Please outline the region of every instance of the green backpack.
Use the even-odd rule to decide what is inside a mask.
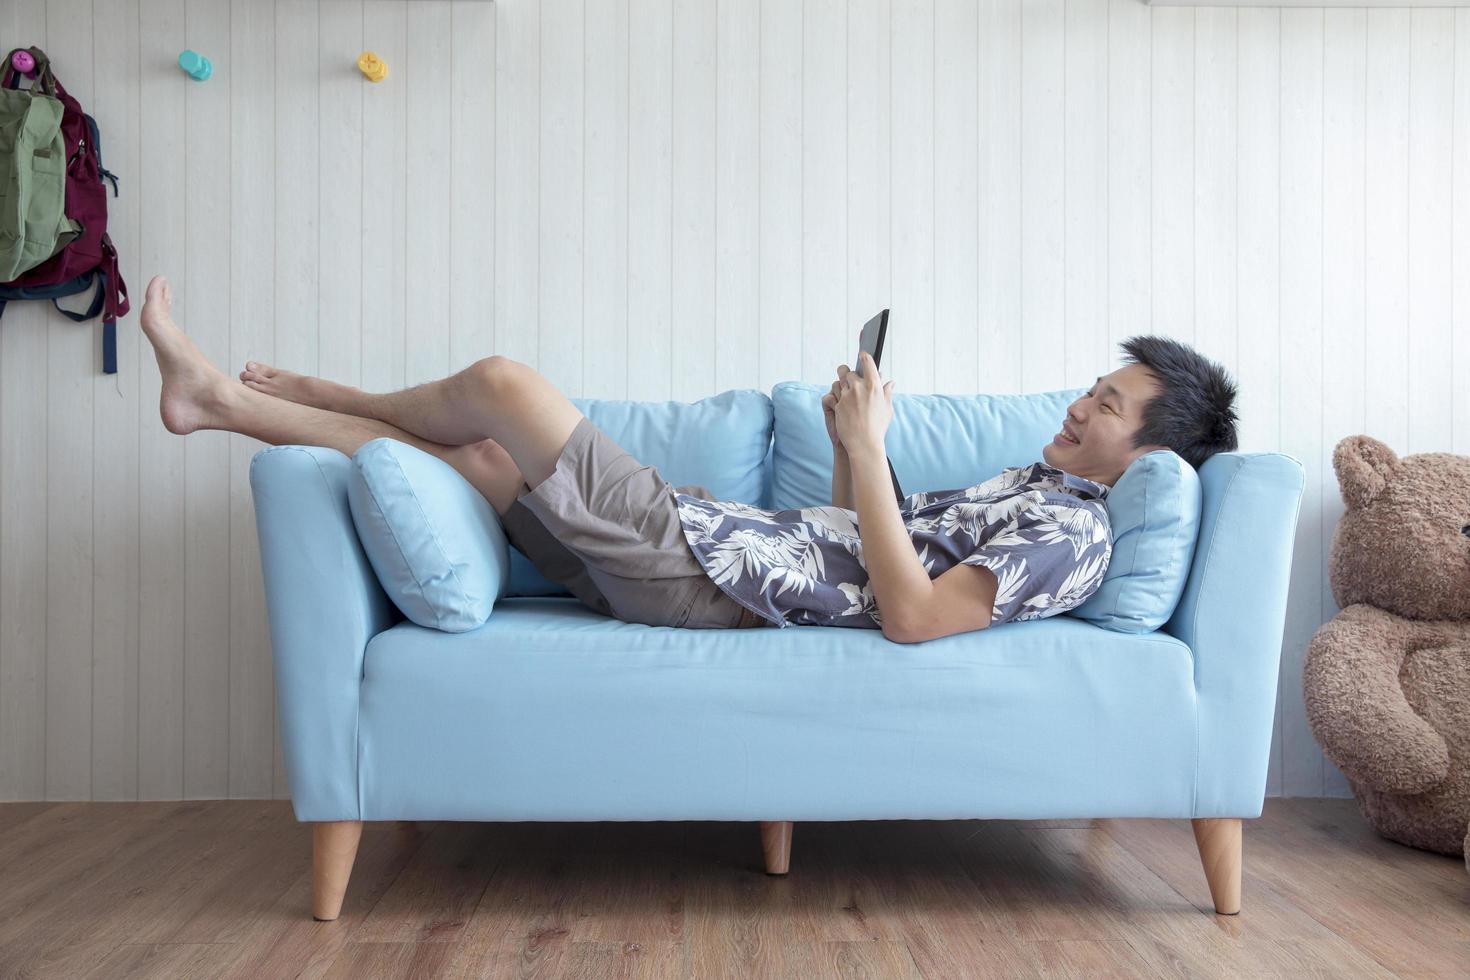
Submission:
[[[48,63],[43,60],[37,64],[37,82],[29,89],[0,88],[0,282],[9,282],[53,256],[81,233],[82,226],[65,215],[65,196],[68,161],[61,126],[64,106],[55,93],[55,82]]]

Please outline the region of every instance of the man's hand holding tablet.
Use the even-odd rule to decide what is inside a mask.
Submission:
[[[884,309],[867,322],[860,332],[858,366],[855,371],[844,364],[837,367],[837,379],[822,400],[825,422],[834,453],[833,499],[835,505],[852,509],[849,461],[837,428],[836,409],[844,388],[862,377],[862,353],[869,353],[877,370],[879,366],[885,339],[889,310]],[[888,466],[895,495],[900,505],[905,497],[890,461]],[[855,379],[847,379],[850,373],[856,375]]]

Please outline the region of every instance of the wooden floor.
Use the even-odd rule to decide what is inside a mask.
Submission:
[[[1377,838],[1350,800],[1269,799],[1261,818],[1245,823],[1242,910],[1238,916],[1214,915],[1189,823],[1185,820],[797,822],[788,876],[765,875],[757,823],[628,823],[368,824],[340,919],[324,924],[311,919],[311,834],[281,801],[0,804],[0,977],[357,977],[642,976],[693,977],[1242,976],[1463,977],[1470,973],[1470,879],[1460,859],[1423,853]]]

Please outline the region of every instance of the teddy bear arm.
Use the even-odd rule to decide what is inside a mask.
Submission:
[[[1406,700],[1398,675],[1413,638],[1413,625],[1375,610],[1367,617],[1351,611],[1363,609],[1355,605],[1319,629],[1308,648],[1303,663],[1303,693],[1308,721],[1326,756],[1351,779],[1385,792],[1404,794],[1421,793],[1441,783],[1449,773],[1448,743]]]

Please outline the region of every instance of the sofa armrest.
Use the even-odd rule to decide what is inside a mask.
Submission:
[[[263,449],[252,458],[250,471],[272,644],[276,694],[284,755],[295,813],[298,821],[356,820],[361,812],[358,790],[358,714],[365,648],[370,639],[399,619],[399,613],[384,593],[362,549],[350,513],[346,492],[350,460],[337,450],[291,445]]]
[[[1197,704],[1195,813],[1195,817],[1252,817],[1260,815],[1265,790],[1295,536],[1304,482],[1303,466],[1296,458],[1280,453],[1217,453],[1200,470],[1203,493],[1202,523],[1185,591],[1164,630],[1186,643],[1192,652]]]

